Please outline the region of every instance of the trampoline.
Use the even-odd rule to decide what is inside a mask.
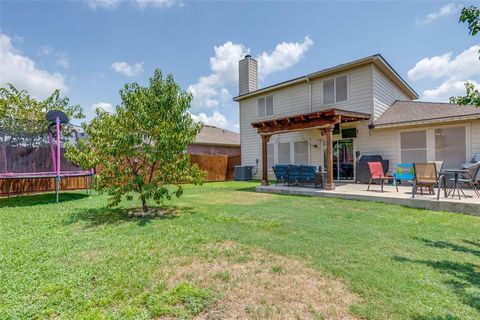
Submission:
[[[65,158],[63,144],[67,141],[77,146],[80,139],[85,138],[74,126],[70,125],[67,117],[62,111],[52,110],[46,114],[46,121],[39,122],[26,119],[21,120],[15,119],[0,122],[0,180],[6,181],[8,197],[9,197],[12,183],[15,179],[54,179],[56,200],[58,204],[61,178],[66,177],[85,177],[85,187],[87,194],[91,194],[93,181],[95,173],[94,169],[85,170]]]

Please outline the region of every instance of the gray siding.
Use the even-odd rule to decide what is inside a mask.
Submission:
[[[258,88],[258,64],[256,60],[251,58],[244,58],[239,63],[239,93],[240,95],[257,90]]]
[[[376,119],[382,115],[396,100],[412,100],[400,89],[381,71],[376,67],[372,65],[373,69],[374,97],[374,119]]]

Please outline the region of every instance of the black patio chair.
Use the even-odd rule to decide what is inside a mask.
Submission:
[[[460,178],[458,180],[459,183],[468,184],[474,191],[476,195],[480,198],[480,192],[476,185],[476,179],[478,174],[480,170],[480,162],[479,162],[466,169],[469,173],[462,174]]]

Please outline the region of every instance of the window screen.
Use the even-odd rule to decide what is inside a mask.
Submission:
[[[435,130],[435,161],[444,161],[443,168],[460,168],[462,164],[466,162],[466,131],[465,127],[455,127],[451,128],[444,128]]]
[[[334,79],[330,79],[323,82],[323,104],[330,104],[334,103]]]
[[[267,164],[270,169],[274,164],[274,145],[272,144],[267,144]]]
[[[278,164],[290,164],[290,143],[279,143],[278,146]]]
[[[305,141],[294,142],[294,163],[297,164],[302,164],[307,165],[308,163],[308,143],[309,142]]]
[[[336,79],[336,85],[335,83],[336,91],[336,102],[348,101],[347,100],[347,76],[345,75],[337,78]]]
[[[426,142],[426,131],[411,131],[407,132],[401,132],[401,162],[403,163],[426,162],[427,160],[426,149],[427,151]]]
[[[263,96],[263,98],[258,99],[258,116],[261,117],[265,117],[266,115],[266,100]]]

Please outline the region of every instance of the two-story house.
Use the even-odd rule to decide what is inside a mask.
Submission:
[[[459,106],[451,104],[414,101],[419,96],[387,62],[381,55],[377,54],[263,88],[258,88],[258,69],[256,60],[249,55],[239,62],[239,95],[233,99],[239,103],[241,155],[243,165],[258,165],[257,178],[262,178],[264,184],[268,184],[268,177],[273,175],[271,167],[275,164],[303,164],[320,165],[327,170],[327,189],[334,189],[334,180],[355,180],[354,163],[358,154],[379,155],[390,161],[390,170],[395,170],[396,164],[439,160],[444,161],[444,167],[457,168],[474,154],[480,152],[480,110],[471,106]]]

